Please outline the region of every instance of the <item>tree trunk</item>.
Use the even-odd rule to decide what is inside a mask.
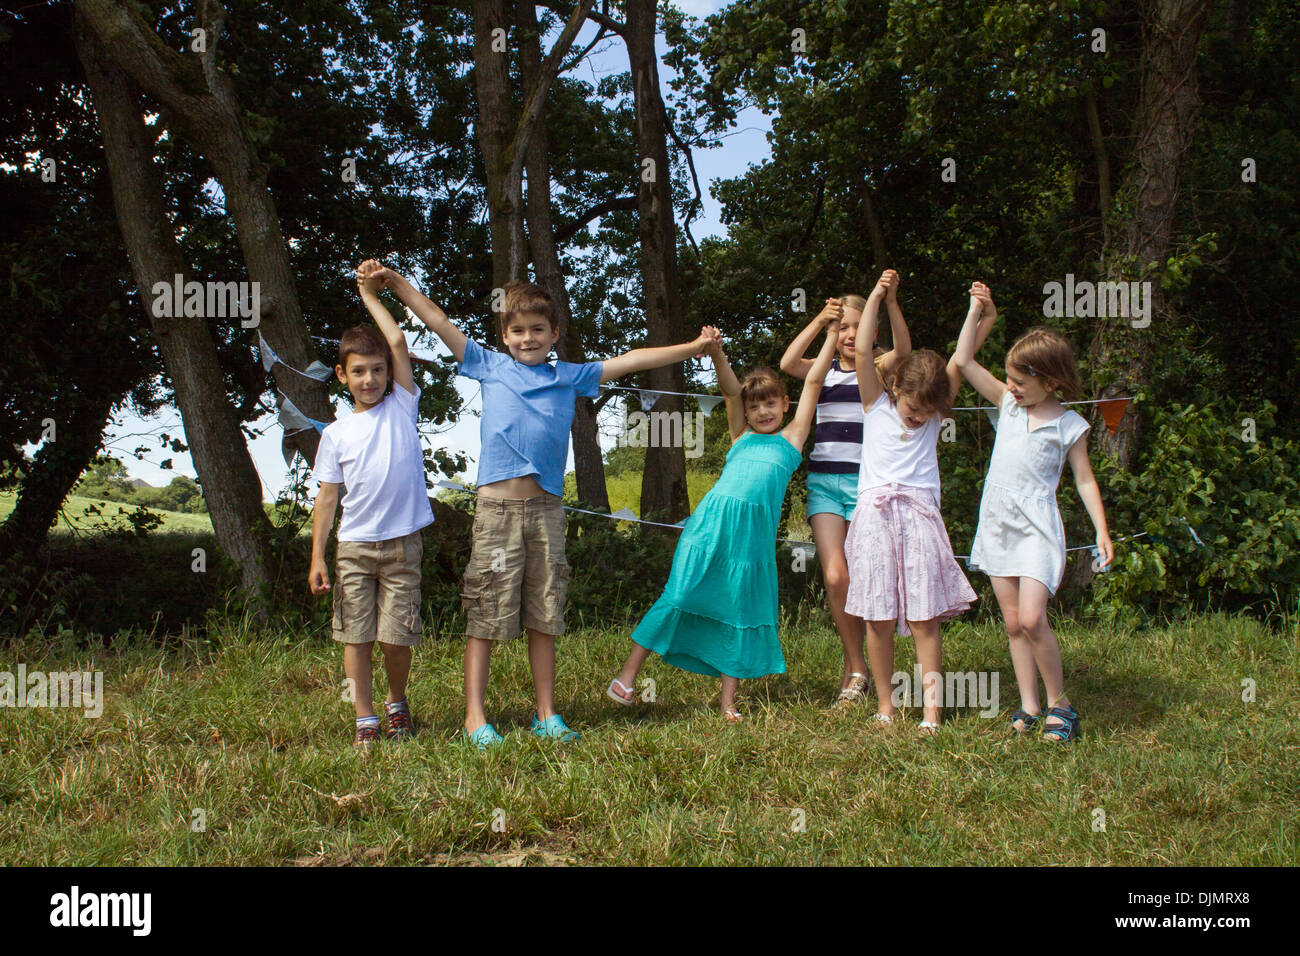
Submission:
[[[181,54],[167,48],[138,11],[111,0],[83,0],[75,6],[84,23],[94,32],[108,61],[129,75],[140,89],[164,106],[168,125],[193,143],[213,168],[224,194],[226,209],[233,220],[250,281],[258,284],[261,299],[260,332],[284,361],[303,370],[315,356],[302,316],[287,249],[267,180],[267,169],[247,136],[231,79],[217,67],[216,52],[226,14],[217,0],[199,0],[197,15],[205,34],[206,51],[197,55]],[[328,421],[333,417],[326,386],[277,365],[271,370],[278,388],[311,418]],[[313,464],[319,435],[313,428],[289,437],[289,442]]]
[[[1168,252],[1180,180],[1200,107],[1196,70],[1197,48],[1205,26],[1212,0],[1142,0],[1143,42],[1140,101],[1134,124],[1134,147],[1116,204],[1132,209],[1131,215],[1114,229],[1103,252],[1103,271],[1109,280],[1151,281],[1151,326],[1145,329],[1133,328],[1126,317],[1103,318],[1090,349],[1092,368],[1115,373],[1115,379],[1100,392],[1100,398],[1127,397],[1147,377],[1161,325],[1171,319],[1156,275],[1163,269]],[[1140,428],[1140,412],[1134,408],[1124,417],[1113,439],[1094,414],[1094,446],[1115,455],[1123,468],[1130,468],[1135,458]]]
[[[143,122],[144,108],[132,80],[108,64],[104,49],[82,20],[78,4],[77,44],[101,129],[118,222],[137,285],[173,385],[188,444],[220,547],[239,566],[245,591],[256,596],[267,581],[265,558],[270,526],[261,504],[261,484],[227,397],[215,345],[205,322],[183,317],[157,317],[149,307],[155,282],[170,282],[175,274],[184,272],[184,261],[169,227],[160,184],[154,169],[151,134]]]
[[[513,279],[524,278],[525,252],[521,176],[512,180],[510,145],[515,126],[515,110],[511,94],[508,45],[505,41],[509,26],[504,0],[474,0],[474,68],[478,110],[477,137],[485,168],[490,235],[492,243],[493,287],[499,289]]]
[[[15,551],[34,553],[46,540],[67,496],[97,452],[116,399],[106,391],[97,390],[75,405],[66,421],[58,421],[55,439],[42,445],[29,465],[11,513],[0,526],[0,552]]]
[[[640,182],[638,193],[640,256],[648,345],[653,347],[679,343],[685,338],[683,314],[677,271],[675,220],[671,198],[670,164],[667,148],[665,110],[660,90],[655,47],[657,0],[627,0],[625,34],[633,83]],[[647,447],[641,495],[642,517],[658,515],[674,522],[689,514],[684,447]],[[685,377],[681,363],[647,372],[649,389],[685,392]],[[654,406],[655,412],[683,413],[683,399],[677,395],[663,395]],[[648,170],[643,161],[654,161]]]
[[[528,239],[538,283],[553,297],[562,334],[558,347],[559,356],[566,361],[581,363],[587,359],[580,337],[573,328],[570,302],[559,259],[551,208],[549,145],[545,108],[543,104],[526,151]],[[591,398],[577,397],[572,432],[578,500],[584,507],[610,510],[598,432],[595,402]],[[518,0],[516,15],[522,33],[519,38],[521,75],[526,88],[536,88],[541,77],[542,61],[536,7],[533,0]]]

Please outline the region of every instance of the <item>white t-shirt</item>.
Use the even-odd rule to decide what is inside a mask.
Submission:
[[[413,394],[394,382],[392,392],[376,406],[331,423],[322,431],[314,466],[315,477],[321,483],[341,483],[345,486],[338,540],[360,542],[384,541],[404,536],[431,524],[434,519],[427,493],[422,448],[416,426],[419,389]]]
[[[931,490],[937,508],[940,503],[940,480],[937,459],[937,444],[940,425],[939,416],[933,415],[918,429],[910,430],[906,428],[887,392],[883,391],[865,415],[863,427],[863,448],[858,485],[859,495],[871,488],[892,483]]]

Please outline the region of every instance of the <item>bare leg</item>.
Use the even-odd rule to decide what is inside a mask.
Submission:
[[[896,711],[891,694],[894,659],[894,636],[896,625],[895,620],[866,622],[867,640],[867,647],[878,700],[878,713],[884,716],[892,717]]]
[[[989,577],[1002,611],[1020,696],[1022,710],[1031,715],[1040,714],[1041,708],[1038,693],[1038,676],[1034,651],[1029,638],[1025,635],[1020,618],[1021,579],[1009,577]]]
[[[345,676],[350,682],[355,714],[357,718],[374,716],[373,701],[373,675],[371,662],[373,647],[373,641],[362,644],[345,644],[344,649],[344,664]]]
[[[1046,608],[1050,595],[1045,584],[1032,578],[1022,577],[1019,581],[1019,617],[1022,632],[1026,638],[1039,672],[1042,676],[1047,696],[1048,706],[1071,706],[1064,690],[1063,669],[1059,646],[1048,622]],[[1056,718],[1048,717],[1045,728],[1062,726],[1063,722]]]
[[[721,693],[720,706],[721,712],[725,715],[730,711],[735,711],[735,699],[739,684],[739,679],[734,677],[723,675],[721,678]]]
[[[923,699],[923,720],[937,724],[941,720],[943,683],[941,656],[942,650],[940,628],[937,619],[920,622],[907,622],[914,638],[918,663],[922,674]]]
[[[845,610],[849,581],[844,545],[848,524],[842,517],[831,512],[811,515],[810,520],[819,561],[822,567],[831,613],[842,643],[844,659],[841,688],[847,687],[852,673],[867,673],[868,668],[863,649],[865,623],[862,619],[849,614]]]
[[[412,648],[408,646],[395,645],[379,642],[384,658],[389,688],[387,699],[390,704],[405,700],[408,679],[412,661]]]
[[[554,700],[555,668],[555,635],[543,634],[529,627],[527,633],[529,657],[537,703],[537,718],[544,721],[555,715]]]
[[[491,652],[494,641],[467,636],[464,658],[464,684],[466,707],[465,729],[468,734],[487,723],[484,707],[486,687],[489,674]]]
[[[633,642],[632,649],[617,678],[625,687],[632,688],[641,668],[652,652],[648,649]]]

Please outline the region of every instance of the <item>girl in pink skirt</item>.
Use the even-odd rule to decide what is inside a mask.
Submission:
[[[878,698],[877,723],[891,724],[896,709],[890,694],[894,661],[894,632],[913,635],[922,676],[924,713],[919,733],[933,736],[939,727],[942,688],[940,623],[968,609],[977,598],[955,559],[941,515],[937,444],[941,419],[947,414],[961,384],[960,371],[929,349],[911,353],[899,366],[891,388],[886,390],[875,374],[859,376],[858,386],[864,410],[863,443],[857,502],[844,544],[850,579],[845,611],[866,620],[868,655]],[[857,333],[857,368],[872,369],[870,346],[873,341],[883,289],[878,285],[869,298]]]

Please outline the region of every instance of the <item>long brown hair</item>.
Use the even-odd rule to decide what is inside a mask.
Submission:
[[[1056,389],[1064,401],[1077,401],[1082,395],[1082,386],[1073,350],[1067,340],[1059,332],[1044,326],[1036,326],[1027,331],[1014,342],[1007,354],[1006,362],[1021,373],[1040,378],[1049,378],[1057,383]]]

